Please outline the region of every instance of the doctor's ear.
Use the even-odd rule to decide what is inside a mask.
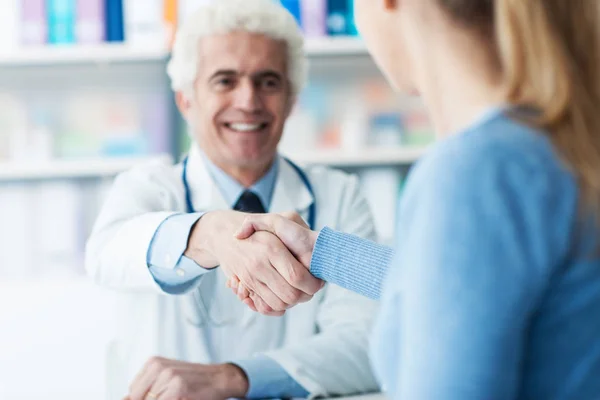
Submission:
[[[286,106],[285,115],[286,119],[289,117],[297,102],[297,96],[291,95],[288,98]]]
[[[179,110],[183,117],[183,118],[187,120],[191,111],[191,102],[188,97],[185,93],[181,91],[177,91],[175,94],[175,98],[176,104]]]

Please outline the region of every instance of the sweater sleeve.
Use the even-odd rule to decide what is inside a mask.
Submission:
[[[372,299],[380,299],[382,283],[393,255],[393,249],[356,236],[335,231],[326,227],[320,233],[316,242],[311,262],[311,272],[315,277],[342,287]]]

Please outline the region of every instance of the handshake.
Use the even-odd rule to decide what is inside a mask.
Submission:
[[[297,213],[274,214],[248,214],[230,210],[209,212],[200,218],[191,231],[185,255],[203,267],[209,269],[220,267],[228,278],[227,284],[249,308],[264,315],[282,316],[288,308],[307,301],[324,286],[324,282],[312,276],[310,272],[310,263],[318,233],[310,230]]]

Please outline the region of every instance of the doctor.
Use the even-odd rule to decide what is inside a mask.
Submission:
[[[193,131],[194,143],[188,157],[179,165],[144,164],[118,176],[87,243],[86,269],[100,285],[118,289],[118,333],[108,355],[111,398],[150,399],[195,398],[225,399],[232,397],[266,398],[344,395],[378,389],[369,367],[367,338],[377,306],[373,302],[335,286],[324,286],[297,261],[275,235],[264,233],[256,234],[249,242],[233,238],[245,215],[224,210],[234,209],[249,212],[298,212],[313,230],[328,226],[369,239],[376,239],[373,220],[355,177],[323,168],[302,168],[277,154],[277,146],[296,96],[304,84],[306,69],[302,35],[291,14],[271,0],[221,0],[197,10],[179,30],[168,70],[180,111]],[[257,293],[262,293],[273,310],[282,311],[298,301],[305,302],[279,318],[259,315],[247,309],[226,286],[227,277],[236,275]],[[251,245],[261,247],[260,257],[245,257],[244,263],[230,263],[248,253]],[[273,287],[255,279],[264,276],[281,280]]]

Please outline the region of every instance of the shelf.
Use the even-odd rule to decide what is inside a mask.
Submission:
[[[153,161],[166,160],[170,160],[170,156],[166,155],[159,155],[152,157],[106,158],[100,159],[48,161],[43,163],[27,162],[12,163],[10,162],[0,163],[0,181],[42,180],[49,179],[81,178],[98,177],[110,177],[129,169],[138,164]]]
[[[120,62],[157,62],[166,61],[168,57],[168,52],[164,49],[147,49],[131,47],[125,44],[102,44],[100,45],[46,46],[26,48],[17,51],[11,54],[0,54],[0,66],[19,66],[79,64],[94,63],[100,64]]]
[[[140,62],[166,62],[169,56],[169,51],[164,48],[148,49],[132,47],[126,44],[114,43],[96,45],[45,46],[20,49],[10,54],[0,54],[0,66],[34,66],[80,64],[98,64]],[[367,51],[363,42],[355,37],[326,37],[322,38],[307,38],[305,44],[307,56],[331,56],[354,55],[366,55]]]
[[[334,56],[357,55],[368,55],[367,49],[363,41],[356,37],[349,37],[337,36],[339,37],[307,38],[305,41],[305,49],[308,56]]]
[[[338,167],[356,167],[373,166],[396,165],[408,165],[413,163],[419,159],[425,152],[427,148],[419,147],[401,147],[399,148],[374,148],[357,151],[331,150],[321,150],[298,152],[283,152],[293,160],[301,164],[314,165],[322,165]]]

